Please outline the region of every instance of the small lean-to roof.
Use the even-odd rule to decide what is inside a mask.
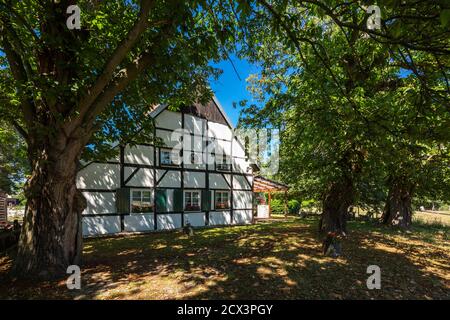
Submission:
[[[253,191],[256,192],[280,191],[287,191],[289,188],[289,186],[283,183],[278,182],[261,176],[255,176],[253,182]]]

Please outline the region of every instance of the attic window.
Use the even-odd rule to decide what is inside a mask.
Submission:
[[[160,164],[163,165],[168,165],[172,166],[177,164],[174,161],[171,150],[162,150],[161,148],[160,155]]]
[[[220,162],[219,163],[216,159],[216,169],[220,171],[231,171],[231,159],[225,155],[222,156],[222,161]]]

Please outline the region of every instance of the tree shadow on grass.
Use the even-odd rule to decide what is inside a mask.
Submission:
[[[57,283],[45,282],[30,290],[26,284],[17,283],[8,289],[9,297],[41,298],[110,299],[415,299],[449,299],[449,251],[405,236],[397,239],[379,232],[354,231],[345,243],[343,256],[337,259],[323,256],[315,231],[315,224],[292,219],[292,221],[272,224],[197,230],[196,235],[190,238],[179,232],[87,240],[85,244],[82,283],[82,290],[68,291],[62,279]],[[381,290],[368,290],[366,286],[367,275],[366,270],[369,265],[378,265],[381,269]]]

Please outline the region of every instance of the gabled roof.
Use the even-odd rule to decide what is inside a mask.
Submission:
[[[215,106],[220,114],[223,118],[225,123],[223,124],[227,124],[230,128],[234,129],[232,122],[231,122],[222,106],[214,94],[211,101],[208,105],[204,106],[203,107],[207,108],[211,106]],[[154,118],[157,116],[169,106],[166,104],[161,104],[154,107],[150,113],[150,116]],[[198,108],[197,109],[197,110],[192,110],[194,109],[202,105],[198,104],[191,107],[186,107],[187,113],[193,113],[194,115],[198,115],[194,113],[197,111],[198,112]],[[205,116],[205,114],[202,115]]]

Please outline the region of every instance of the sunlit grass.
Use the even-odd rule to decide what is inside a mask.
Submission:
[[[320,239],[317,233],[317,217],[304,219],[280,217],[277,221],[245,226],[196,229],[194,237],[189,237],[180,231],[93,239],[85,240],[82,291],[68,291],[63,280],[56,283],[29,283],[0,281],[0,298],[19,298],[118,299],[211,299],[239,298],[246,299],[331,299],[354,298],[358,299],[383,298],[448,298],[450,287],[450,246],[448,240],[448,227],[442,226],[416,225],[411,232],[404,232],[372,222],[354,221],[349,222],[349,234],[343,245],[344,255],[336,260],[322,255]],[[382,271],[382,290],[370,290],[366,289],[367,265],[378,264]],[[11,257],[0,258],[0,276],[5,275],[11,264]]]

